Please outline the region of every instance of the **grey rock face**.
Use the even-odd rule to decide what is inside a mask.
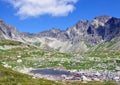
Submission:
[[[67,41],[69,37],[66,32],[67,31],[63,31],[59,29],[55,28],[51,29],[50,31],[46,31],[35,34],[36,37],[48,37],[55,38],[65,41],[66,39]]]
[[[111,18],[106,22],[104,26],[100,26],[97,28],[97,32],[99,36],[103,36],[102,37],[105,41],[109,41],[116,37],[120,35],[120,19],[118,19],[113,17]]]
[[[20,34],[15,27],[13,27],[5,23],[4,21],[0,20],[0,36],[5,38],[10,39],[18,40],[19,37],[20,39]]]
[[[111,16],[103,15],[104,16],[99,16],[94,18],[94,20],[98,20],[100,22],[105,23],[109,21],[112,17]]]
[[[105,16],[105,15],[103,16],[95,17],[93,21],[91,22],[87,20],[84,20],[80,21],[72,27],[68,28],[67,30],[63,31],[59,29],[54,28],[49,31],[46,31],[35,34],[35,36],[40,37],[49,37],[56,38],[60,40],[66,41],[66,40],[71,42],[73,44],[77,43],[81,41],[85,41],[83,42],[88,43],[92,44],[91,43],[95,44],[100,42],[102,40],[110,41],[111,40],[116,36],[118,36],[120,34],[119,30],[120,26],[120,19],[115,18],[110,16]]]

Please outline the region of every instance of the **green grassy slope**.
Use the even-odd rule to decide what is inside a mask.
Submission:
[[[59,85],[62,83],[56,83],[58,82],[43,79],[33,79],[33,77],[31,76],[27,76],[29,75],[19,73],[10,69],[5,68],[1,66],[0,67],[0,85],[49,85],[56,84],[54,85]]]

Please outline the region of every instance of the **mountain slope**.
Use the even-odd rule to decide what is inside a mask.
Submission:
[[[12,26],[7,24],[2,20],[0,20],[0,37],[7,39],[12,39],[17,41],[20,40],[20,34],[15,27]]]

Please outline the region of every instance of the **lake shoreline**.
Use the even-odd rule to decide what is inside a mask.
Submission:
[[[89,70],[79,70],[81,71],[73,70],[60,69],[52,68],[42,68],[38,69],[30,68],[30,70],[29,68],[27,72],[26,70],[26,74],[32,75],[34,79],[35,78],[44,78],[50,80],[65,81],[73,81],[71,80],[76,81],[81,81],[85,82],[94,81],[102,81],[100,82],[107,81],[111,81],[120,82],[120,72],[115,72],[107,71],[103,71]],[[44,75],[46,74],[35,73],[31,73],[32,70],[42,70],[40,69],[44,70],[43,69],[51,70],[49,69],[60,71],[70,72],[71,75],[63,75],[65,74],[58,76],[60,75],[46,75],[48,74]]]

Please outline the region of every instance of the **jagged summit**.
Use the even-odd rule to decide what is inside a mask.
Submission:
[[[57,33],[62,31],[58,28],[52,28],[50,31],[54,33]]]
[[[83,29],[81,28],[85,29],[87,27],[89,27],[87,26],[91,23],[87,20],[81,20],[76,24],[76,28],[78,28]]]
[[[18,30],[14,27],[5,23],[2,19],[0,22],[0,36],[6,39],[10,39],[19,40],[20,38],[20,34]]]
[[[96,20],[99,22],[105,23],[111,19],[112,17],[113,16],[101,15],[103,16],[98,16],[93,19]]]

